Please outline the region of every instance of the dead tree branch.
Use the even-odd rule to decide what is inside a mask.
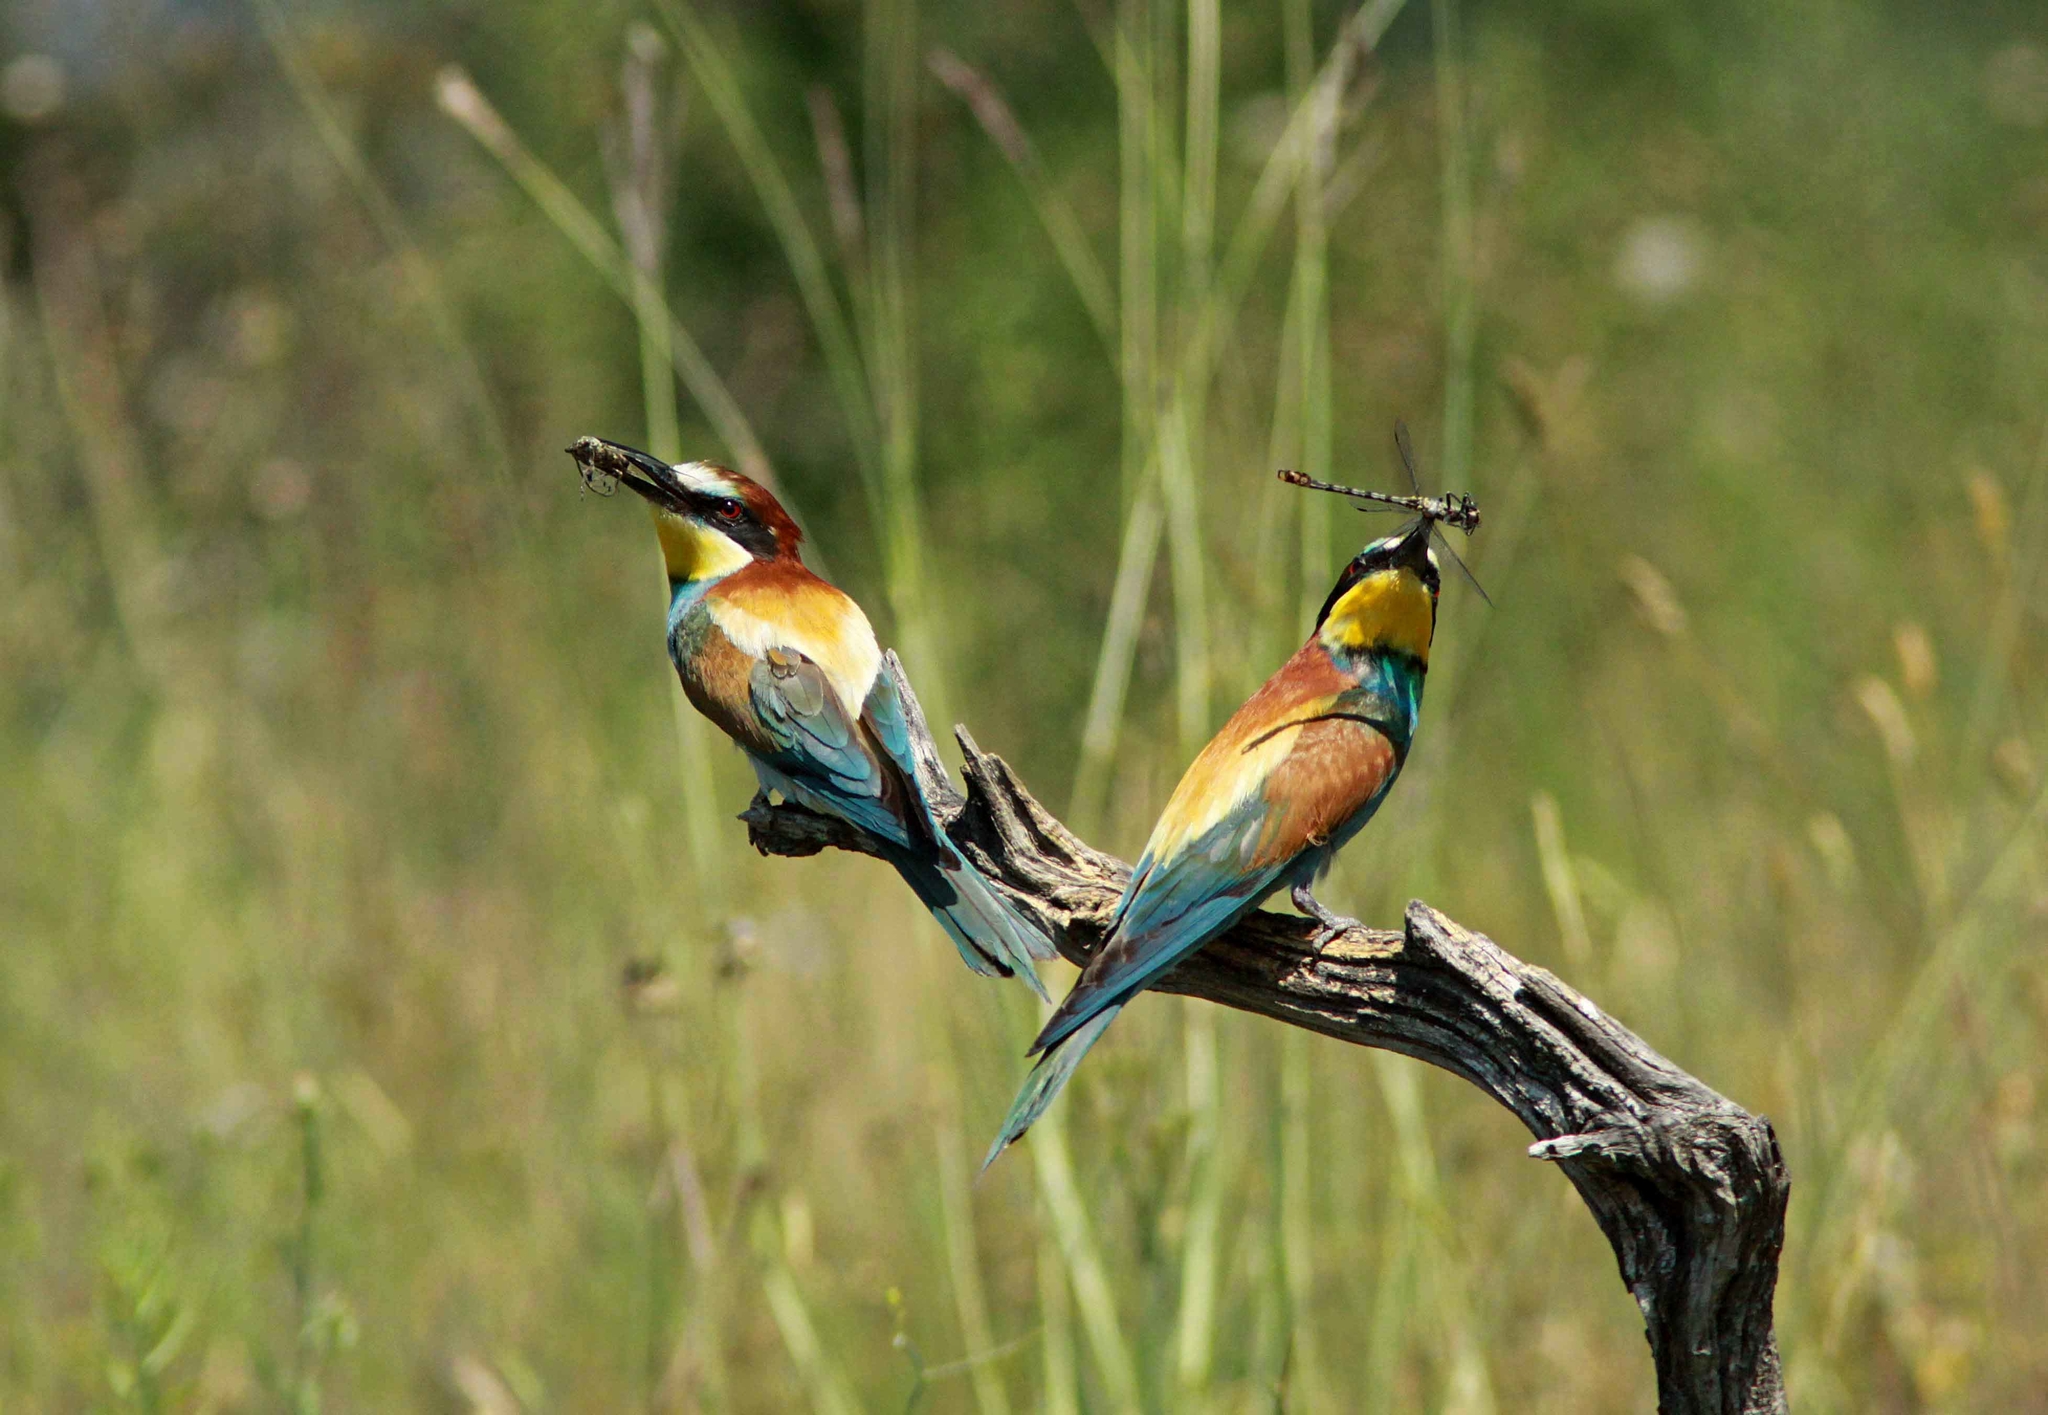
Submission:
[[[1771,1127],[1684,1072],[1547,970],[1526,964],[1418,901],[1408,905],[1404,932],[1356,929],[1312,951],[1310,921],[1257,911],[1160,981],[1158,990],[1210,1000],[1357,1044],[1401,1052],[1461,1076],[1507,1108],[1538,1138],[1529,1155],[1557,1164],[1574,1185],[1614,1249],[1624,1281],[1644,1315],[1664,1415],[1766,1415],[1786,1409],[1773,1323],[1773,1299],[1790,1181]],[[1039,805],[1001,758],[982,753],[964,728],[958,729],[969,793],[962,798],[945,776],[927,728],[912,710],[921,779],[937,801],[954,843],[1049,927],[1064,956],[1080,965],[1094,954],[1130,867],[1088,846]],[[802,856],[832,847],[877,855],[877,843],[841,821],[759,798],[741,818],[763,854]]]

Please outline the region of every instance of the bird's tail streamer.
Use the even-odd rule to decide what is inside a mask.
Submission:
[[[964,962],[978,974],[1019,976],[1043,999],[1050,1000],[1033,964],[1036,960],[1054,958],[1056,950],[1045,934],[998,894],[994,886],[963,858],[955,868],[944,868],[926,861],[907,858],[897,861],[899,872],[956,944]]]
[[[1123,1007],[1121,1003],[1108,1006],[1042,1054],[1017,1095],[997,1137],[982,1164],[984,1172],[1007,1147],[1016,1142],[1043,1113],[1061,1091],[1084,1056]]]

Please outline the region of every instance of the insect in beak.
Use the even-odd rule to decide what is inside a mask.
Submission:
[[[592,436],[580,437],[565,450],[577,461],[583,486],[597,495],[610,496],[621,483],[659,507],[682,515],[690,506],[671,468],[648,453]]]
[[[1290,485],[1347,496],[1373,504],[1356,507],[1360,510],[1403,509],[1414,513],[1418,519],[1410,535],[1419,535],[1425,546],[1432,538],[1490,607],[1493,601],[1449,543],[1439,527],[1448,523],[1469,537],[1481,524],[1480,508],[1474,498],[1465,493],[1448,493],[1438,496],[1423,496],[1405,421],[1396,420],[1395,444],[1412,489],[1412,495],[1398,495],[1345,486],[1317,479],[1298,471],[1281,469],[1277,477]]]

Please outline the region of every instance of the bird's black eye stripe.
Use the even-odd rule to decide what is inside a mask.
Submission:
[[[777,534],[744,498],[709,492],[696,492],[689,499],[688,512],[698,523],[728,538],[758,558],[773,558],[778,549]]]

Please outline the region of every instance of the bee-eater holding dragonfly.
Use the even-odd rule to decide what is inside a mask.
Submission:
[[[771,493],[742,474],[705,463],[667,464],[649,454],[587,436],[570,447],[589,486],[605,490],[621,481],[649,503],[670,581],[667,647],[689,701],[745,751],[764,790],[860,827],[886,846],[886,857],[951,937],[967,965],[980,974],[1017,975],[1044,996],[1032,961],[1054,957],[1052,942],[949,844],[916,778],[904,705],[867,617],[851,598],[810,571],[800,559],[801,530]]]
[[[1125,1004],[1186,957],[1284,887],[1296,907],[1318,922],[1317,947],[1355,923],[1324,908],[1311,890],[1334,856],[1371,818],[1395,781],[1413,740],[1435,626],[1440,579],[1431,539],[1440,518],[1471,532],[1479,513],[1469,499],[1418,500],[1397,503],[1421,514],[1403,531],[1368,544],[1342,571],[1305,644],[1237,711],[1188,768],[1156,824],[1115,911],[1106,940],[1030,1049],[1039,1056],[984,1163],[984,1168],[1041,1115]]]

